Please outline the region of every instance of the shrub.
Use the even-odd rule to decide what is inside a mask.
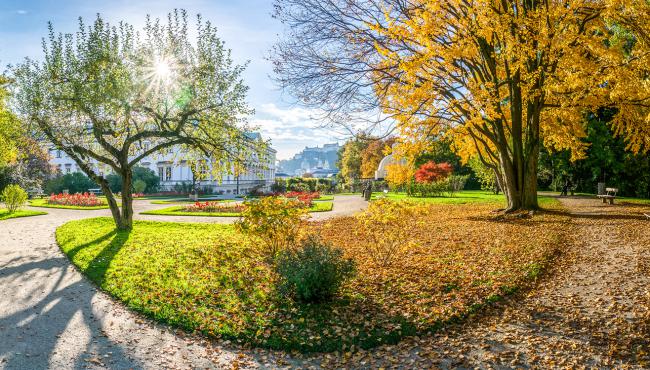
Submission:
[[[279,291],[286,295],[290,295],[303,302],[314,303],[329,301],[338,291],[341,285],[347,280],[354,276],[356,269],[354,262],[350,259],[344,259],[342,250],[331,245],[324,243],[315,235],[311,235],[301,243],[300,248],[284,250],[279,254],[276,265],[276,271],[280,277],[279,284]]]
[[[306,183],[293,183],[289,188],[289,190],[296,192],[309,192],[310,190],[310,186]]]
[[[271,186],[271,191],[275,193],[282,193],[286,192],[287,188],[285,179],[275,179],[275,181]]]
[[[453,175],[448,177],[445,181],[447,185],[447,191],[450,197],[452,197],[459,191],[463,190],[467,181],[469,177],[468,175]]]
[[[415,173],[415,178],[416,182],[421,183],[431,183],[439,181],[448,177],[453,172],[453,168],[448,162],[444,162],[436,164],[433,160],[420,166],[419,168]]]
[[[133,189],[134,193],[144,193],[144,190],[145,192],[147,186],[146,182],[140,179],[136,180],[135,180],[133,184]]]
[[[68,174],[62,175],[48,181],[45,186],[45,192],[49,194],[58,194],[67,189],[70,194],[88,192],[92,188],[98,188],[99,186],[92,180],[81,172],[74,172]]]
[[[321,183],[317,183],[319,184],[316,184],[316,192],[325,193],[329,191],[331,186],[330,184]]]
[[[404,201],[397,202],[386,199],[379,199],[370,203],[367,209],[356,216],[358,224],[354,232],[358,238],[356,242],[361,244],[370,258],[378,265],[384,267],[390,265],[395,258],[409,247],[410,237],[414,234],[421,222],[419,216],[425,208],[420,204]]]
[[[2,198],[9,213],[13,213],[25,204],[28,198],[27,193],[18,185],[9,185],[2,191]]]
[[[245,206],[241,214],[241,218],[235,223],[238,230],[247,234],[260,238],[262,242],[262,252],[270,259],[275,258],[278,252],[289,248],[297,241],[302,230],[304,222],[304,218],[308,210],[300,200],[271,196],[244,202]]]

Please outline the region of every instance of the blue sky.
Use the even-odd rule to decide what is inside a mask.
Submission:
[[[24,57],[41,58],[41,40],[47,33],[47,22],[52,21],[56,31],[73,32],[77,30],[77,20],[80,16],[90,21],[100,12],[109,22],[126,21],[136,26],[143,25],[146,14],[163,18],[174,8],[185,8],[192,16],[198,13],[218,27],[220,36],[231,50],[236,61],[240,63],[250,61],[244,76],[245,81],[250,88],[249,102],[256,112],[250,119],[251,123],[258,126],[265,137],[271,139],[280,159],[288,158],[306,146],[322,145],[343,138],[330,130],[318,128],[318,123],[310,120],[314,113],[292,104],[292,98],[282,93],[269,77],[272,73],[271,63],[264,58],[283,30],[281,24],[271,17],[273,0],[174,0],[18,0],[0,0],[0,71],[8,64],[19,63]]]

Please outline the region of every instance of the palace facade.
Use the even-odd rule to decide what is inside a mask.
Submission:
[[[221,174],[213,174],[208,161],[208,167],[202,169],[202,180],[197,180],[196,184],[203,192],[213,194],[245,194],[255,190],[268,191],[275,180],[276,169],[275,165],[276,159],[276,151],[269,147],[264,159],[261,160],[254,155],[249,158],[245,171],[237,176],[227,172],[234,171],[225,171]],[[160,153],[153,154],[142,159],[138,165],[149,169],[158,175],[160,182],[160,192],[166,192],[170,191],[185,192],[192,188],[193,174],[190,164],[183,157],[183,152],[180,147],[174,147]],[[51,164],[62,174],[72,173],[81,171],[74,160],[66,155],[66,153],[51,146],[49,150]],[[108,166],[97,164],[96,169],[103,175],[113,172]],[[247,134],[254,138],[261,138],[259,133]],[[146,141],[143,146],[147,147],[148,143]]]

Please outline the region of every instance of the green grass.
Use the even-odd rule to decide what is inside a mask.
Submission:
[[[166,204],[189,203],[195,203],[195,201],[188,198],[175,198],[171,199],[159,200],[154,200],[149,203],[153,204]],[[231,202],[235,200],[232,200],[223,199],[209,198],[199,198],[198,200],[199,202],[212,201],[227,202]]]
[[[332,195],[322,195],[318,198],[314,200],[317,201],[332,201],[334,200],[334,196]]]
[[[18,210],[13,213],[9,213],[8,210],[3,208],[4,209],[0,209],[0,220],[4,220],[13,218],[17,218],[35,216],[48,214],[46,212],[27,210]]]
[[[505,205],[505,196],[502,194],[496,195],[490,192],[479,190],[465,190],[457,193],[452,197],[446,195],[437,197],[425,197],[409,196],[405,193],[401,192],[397,193],[390,192],[386,194],[379,192],[374,192],[372,196],[372,200],[380,199],[385,197],[389,199],[398,201],[403,200],[407,200],[417,202],[424,202],[432,204],[468,204],[493,203],[497,205]],[[539,194],[538,199],[541,207],[554,198]]]
[[[480,203],[505,203],[505,198],[503,194],[496,195],[492,193],[480,190],[466,190],[457,193],[452,197],[446,196],[448,195],[437,197],[425,197],[409,196],[404,192],[396,193],[390,192],[386,194],[379,192],[374,192],[372,196],[372,200],[386,197],[392,200],[405,200],[418,201],[435,204],[457,204]]]
[[[108,209],[109,207],[107,204],[100,206],[85,207],[81,206],[56,205],[46,203],[48,199],[33,199],[29,201],[29,205],[33,207],[52,208],[66,209],[79,210],[91,210]]]
[[[111,218],[91,218],[67,223],[57,229],[56,239],[61,249],[82,272],[102,289],[122,301],[130,308],[164,323],[207,335],[270,348],[307,351],[322,350],[333,350],[341,344],[335,338],[326,343],[309,339],[310,333],[320,333],[329,323],[332,306],[298,305],[276,293],[272,272],[262,257],[252,249],[257,244],[235,230],[234,225],[180,223],[135,221],[132,231],[116,231]],[[345,301],[339,303],[339,312],[344,312]],[[355,323],[356,330],[363,330],[363,323]]]
[[[156,215],[179,216],[187,216],[210,217],[239,217],[240,214],[235,212],[192,212],[182,211],[186,207],[181,205],[179,206],[174,206],[157,210],[142,212],[139,214],[148,215]],[[314,202],[309,212],[325,212],[333,210],[333,202],[329,201],[325,201],[321,202]]]

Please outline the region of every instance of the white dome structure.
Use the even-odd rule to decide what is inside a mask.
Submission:
[[[386,178],[387,172],[387,166],[398,163],[404,165],[406,164],[406,160],[403,158],[398,161],[395,160],[392,154],[386,156],[381,160],[375,173],[375,180],[381,180]],[[395,143],[392,148],[395,149],[397,143]]]

